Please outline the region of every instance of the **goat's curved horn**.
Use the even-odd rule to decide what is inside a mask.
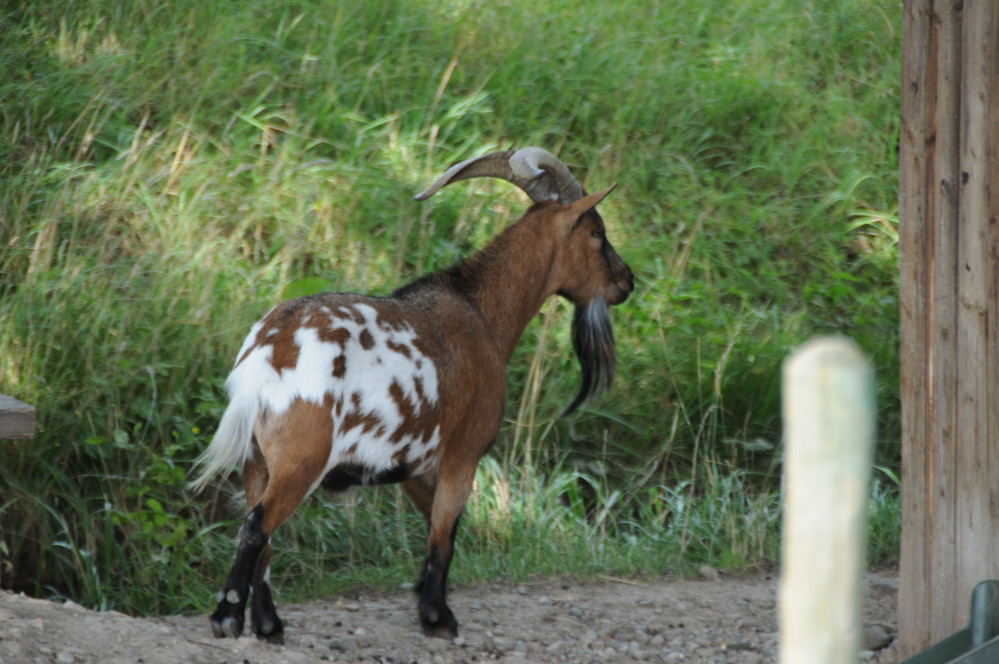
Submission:
[[[449,183],[476,177],[495,177],[509,181],[519,187],[535,202],[554,200],[566,205],[583,197],[582,188],[571,174],[567,166],[551,153],[539,147],[526,147],[519,150],[509,150],[496,152],[460,162],[453,165],[427,189],[415,196],[416,200],[424,201]]]

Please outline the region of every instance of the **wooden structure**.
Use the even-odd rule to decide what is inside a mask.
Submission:
[[[909,656],[961,629],[969,621],[968,596],[979,581],[999,578],[999,222],[999,4],[992,0],[905,0],[903,9],[900,152],[900,259],[902,443],[902,539],[899,602],[899,640],[902,657]]]
[[[0,394],[0,440],[7,439],[26,438],[32,436],[35,431],[35,412],[33,407],[9,396]]]

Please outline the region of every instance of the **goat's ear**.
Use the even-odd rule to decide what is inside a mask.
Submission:
[[[595,208],[600,202],[616,188],[616,183],[605,190],[585,196],[572,203],[567,206],[568,210],[566,217],[570,227],[574,226],[578,220],[591,210]]]
[[[616,188],[617,183],[602,191],[585,196],[574,202],[569,205],[571,212],[571,216],[577,219],[596,207],[600,202]]]

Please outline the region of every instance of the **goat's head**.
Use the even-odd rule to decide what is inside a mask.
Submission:
[[[552,270],[553,290],[575,304],[576,308],[572,325],[574,349],[581,364],[582,382],[579,393],[561,415],[567,415],[592,396],[610,387],[616,368],[615,344],[607,306],[623,303],[634,288],[633,274],[606,238],[604,222],[595,208],[615,187],[588,196],[559,158],[540,148],[528,147],[523,149],[496,152],[455,164],[427,189],[416,196],[417,200],[425,200],[450,183],[476,177],[496,177],[509,181],[525,191],[535,204],[555,221],[560,237]]]

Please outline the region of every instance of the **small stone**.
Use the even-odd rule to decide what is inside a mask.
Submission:
[[[537,601],[539,605],[549,605],[552,603],[550,599],[546,596],[540,596]]]
[[[598,636],[596,632],[592,629],[585,632],[580,639],[580,643],[584,646],[587,646],[597,640]]]
[[[720,577],[718,570],[708,565],[703,565],[699,568],[698,572],[702,577],[710,581],[718,581]]]
[[[353,652],[357,647],[357,642],[353,637],[347,636],[335,637],[330,641],[329,646],[331,649],[345,652]]]
[[[373,641],[372,637],[369,632],[362,627],[359,627],[353,632],[352,637],[354,638],[357,648],[366,648],[372,645]]]
[[[389,616],[388,621],[392,625],[400,627],[411,627],[415,621],[415,618],[413,613],[406,611],[395,611]]]
[[[57,654],[56,659],[60,664],[74,664],[76,660],[75,656],[71,653],[67,651],[62,651]]]
[[[864,631],[863,642],[863,649],[868,650],[875,651],[885,647],[891,642],[891,636],[883,626],[878,624],[867,625]]]

